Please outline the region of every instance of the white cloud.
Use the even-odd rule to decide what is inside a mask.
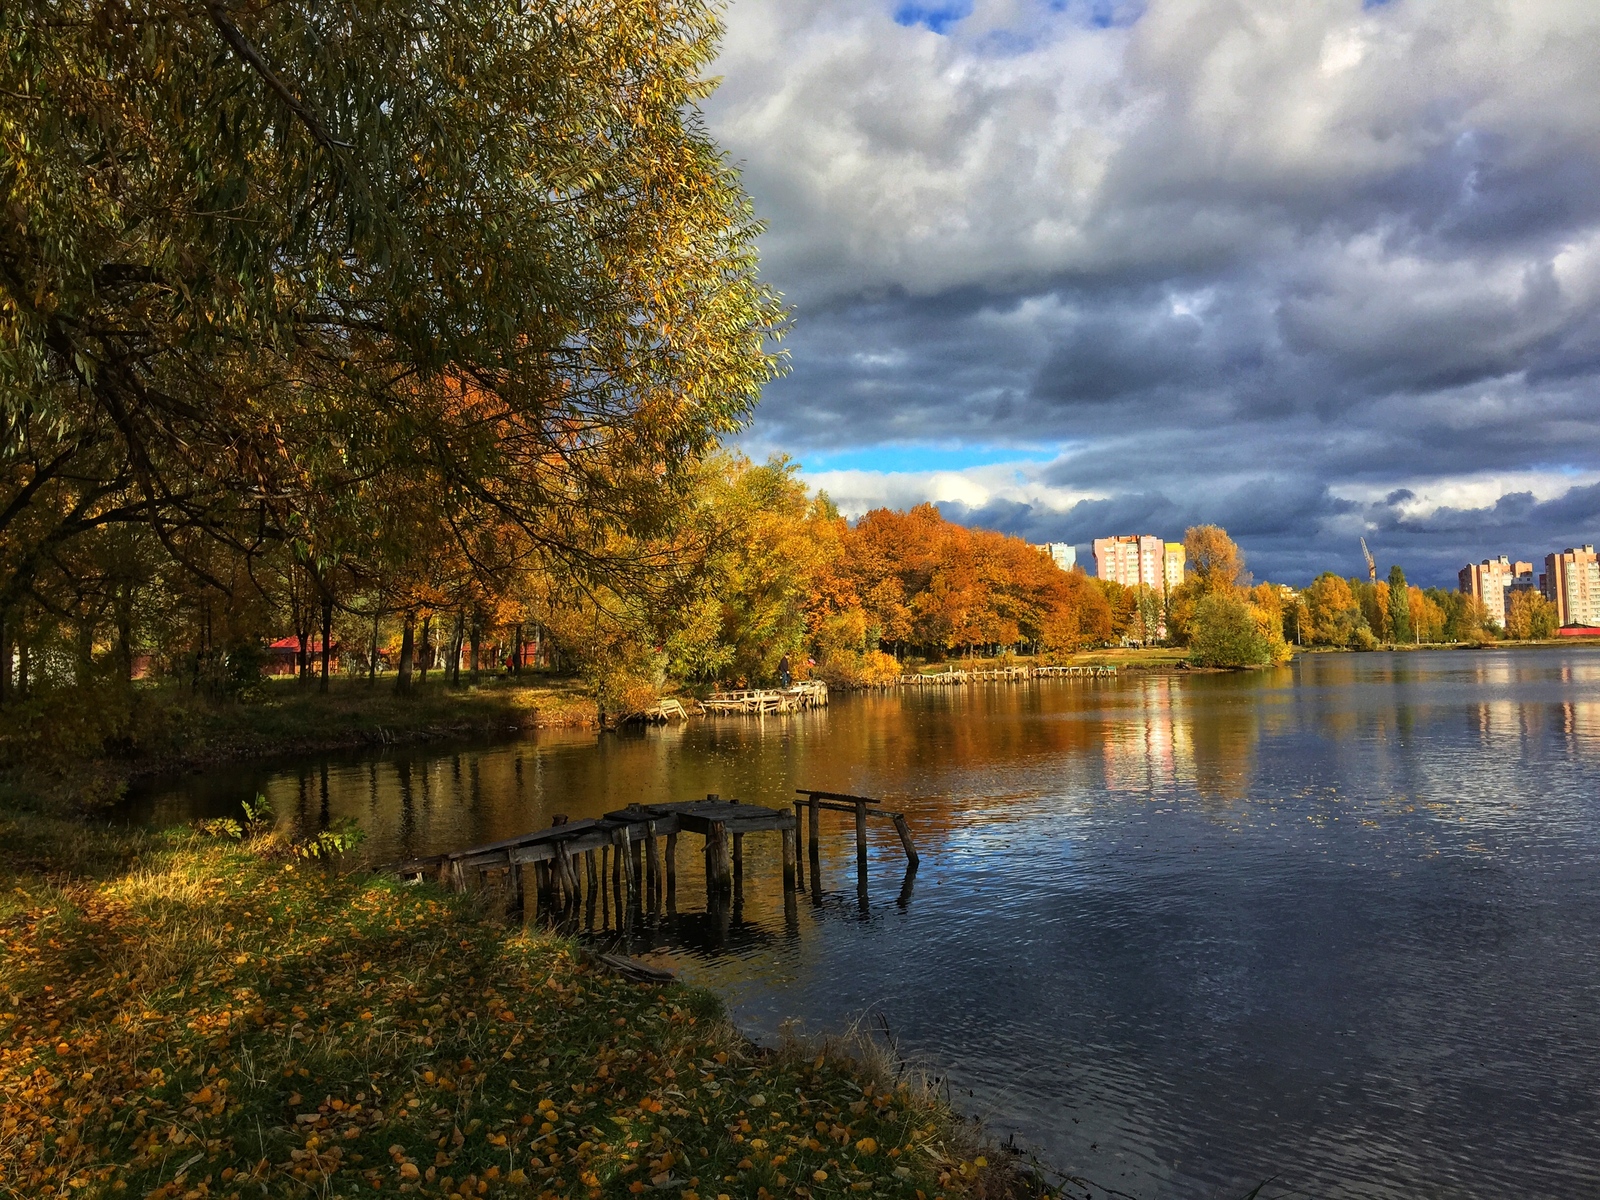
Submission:
[[[876,507],[907,508],[922,502],[953,503],[976,509],[998,502],[1032,505],[1051,511],[1065,511],[1083,500],[1103,498],[1100,494],[1053,484],[1040,477],[1049,466],[1032,460],[970,467],[959,470],[911,471],[833,470],[803,472],[803,478],[812,487],[826,492],[846,517],[854,518]]]

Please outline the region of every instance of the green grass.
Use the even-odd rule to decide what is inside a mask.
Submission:
[[[773,1053],[749,1045],[725,1022],[714,996],[681,986],[632,984],[588,963],[574,943],[492,921],[470,900],[384,878],[326,872],[261,845],[213,842],[190,833],[97,833],[69,823],[27,818],[0,822],[0,1104],[0,1191],[10,1195],[130,1196],[168,1198],[359,1195],[605,1197],[659,1190],[686,1200],[783,1195],[916,1197],[1034,1195],[1034,1185],[1007,1164],[988,1165],[959,1121],[927,1092],[838,1053],[792,1046]]]

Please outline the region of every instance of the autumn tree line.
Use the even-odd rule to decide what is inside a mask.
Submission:
[[[298,675],[326,687],[339,672],[406,692],[437,671],[454,685],[486,672],[543,665],[584,674],[607,705],[626,709],[670,684],[758,683],[811,670],[842,682],[880,680],[910,659],[1015,651],[1061,654],[1126,638],[1189,644],[1196,661],[1238,664],[1281,659],[1289,646],[1482,634],[1446,594],[1322,579],[1286,609],[1281,590],[1253,583],[1221,530],[1189,531],[1190,578],[1169,597],[1065,573],[1016,539],[953,525],[928,506],[845,521],[782,461],[756,466],[721,452],[782,366],[783,305],[758,279],[752,206],[699,116],[721,27],[708,0],[556,0],[531,7],[466,0],[446,8],[405,0],[195,6],[168,0],[23,0],[0,8],[0,705],[13,729],[82,720],[113,742],[136,704],[135,676],[150,675],[201,696],[240,696],[259,686],[269,642],[292,636]]]
[[[716,5],[702,0],[556,0],[536,5],[359,0],[346,4],[196,5],[166,0],[22,0],[0,8],[0,657],[4,705],[70,689],[124,704],[138,663],[217,694],[248,686],[267,636],[294,630],[354,650],[393,640],[399,687],[410,687],[420,645],[479,645],[519,609],[603,661],[605,632],[577,632],[585,615],[606,610],[630,629],[683,607],[712,547],[695,498],[707,457],[747,420],[764,383],[780,371],[784,309],[757,277],[752,206],[699,116],[719,33]]]

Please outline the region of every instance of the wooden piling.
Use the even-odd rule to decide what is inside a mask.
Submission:
[[[592,904],[592,899],[599,890],[599,875],[596,858],[597,853],[603,854],[603,847],[601,850],[591,849],[585,852],[587,892]]]
[[[665,842],[665,887],[666,895],[669,901],[675,899],[676,881],[676,867],[677,835],[675,831],[666,835]]]
[[[726,825],[722,821],[711,822],[705,845],[708,891],[718,895],[727,889],[730,879]]]
[[[780,833],[782,846],[783,880],[786,894],[794,892],[797,886],[796,828],[784,828]]]
[[[742,892],[744,869],[743,844],[743,834],[735,831],[732,835],[732,853],[733,885],[736,893]]]
[[[914,869],[919,865],[919,858],[913,845],[908,825],[903,814],[897,812],[893,814],[893,821],[907,860],[908,866]]]
[[[820,811],[819,798],[813,794],[809,799],[809,846],[808,851],[814,870],[819,859],[820,849],[820,839],[819,816]]]
[[[855,826],[857,849],[858,872],[864,873],[867,868],[866,801],[858,800],[855,804]]]
[[[658,841],[655,821],[648,821],[646,825],[645,841],[648,891],[653,900],[661,890],[661,867]]]
[[[800,852],[801,831],[803,827],[804,809],[804,801],[797,800],[793,802],[794,823],[790,832],[792,840],[792,847],[795,857],[794,869],[795,873],[794,887],[803,890],[805,885],[804,872]]]

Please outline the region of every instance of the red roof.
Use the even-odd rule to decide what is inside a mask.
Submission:
[[[297,637],[291,635],[271,642],[268,649],[278,651],[286,651],[298,654],[299,648],[299,642]],[[321,655],[321,642],[319,637],[314,637],[308,642],[307,654]],[[331,647],[332,651],[337,651],[340,645],[336,640]]]
[[[1600,637],[1600,627],[1579,625],[1562,626],[1557,632],[1560,637]]]

